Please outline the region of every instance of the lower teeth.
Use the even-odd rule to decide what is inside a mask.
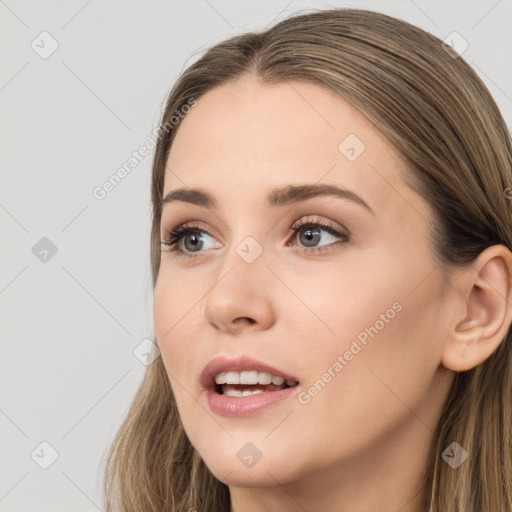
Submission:
[[[264,393],[264,391],[260,389],[256,390],[249,390],[241,391],[234,389],[229,389],[225,391],[223,391],[224,396],[237,397],[241,397],[254,395]]]

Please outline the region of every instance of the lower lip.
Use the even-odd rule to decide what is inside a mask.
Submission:
[[[232,397],[220,394],[210,389],[206,391],[206,397],[210,410],[219,415],[227,417],[242,417],[251,415],[261,411],[290,397],[298,391],[299,385],[276,391],[271,391],[243,397]]]

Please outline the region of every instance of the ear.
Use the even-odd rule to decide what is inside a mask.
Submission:
[[[441,363],[448,369],[455,371],[466,371],[485,361],[499,346],[503,340],[512,321],[512,253],[505,245],[494,245],[484,250],[473,263],[458,275],[452,286],[456,289],[455,299],[458,303],[453,309],[461,312],[458,317],[453,318],[445,345],[444,344]]]

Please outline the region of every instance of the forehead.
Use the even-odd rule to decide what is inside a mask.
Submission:
[[[243,194],[245,200],[253,197],[263,203],[269,190],[292,183],[332,183],[354,190],[368,201],[375,210],[383,212],[394,209],[397,216],[402,208],[411,209],[406,198],[417,202],[421,199],[404,183],[401,174],[406,171],[405,163],[398,152],[370,121],[348,102],[329,89],[312,83],[292,81],[269,84],[262,83],[252,75],[247,75],[238,80],[215,88],[198,98],[197,104],[180,123],[168,159],[163,193],[185,186],[209,189],[227,200],[236,192]]]

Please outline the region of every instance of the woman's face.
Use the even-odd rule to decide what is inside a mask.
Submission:
[[[183,189],[164,205],[161,222],[162,239],[185,223],[195,229],[171,247],[164,244],[154,298],[154,320],[156,336],[187,436],[216,477],[232,486],[275,486],[338,471],[354,476],[381,460],[405,472],[424,456],[451,381],[447,371],[440,365],[444,326],[448,325],[450,287],[445,283],[427,242],[432,216],[429,204],[403,182],[404,162],[378,129],[351,105],[320,86],[296,81],[265,86],[250,74],[237,81],[218,87],[202,96],[180,124],[167,161],[164,195]],[[195,189],[212,198],[209,204]]]

